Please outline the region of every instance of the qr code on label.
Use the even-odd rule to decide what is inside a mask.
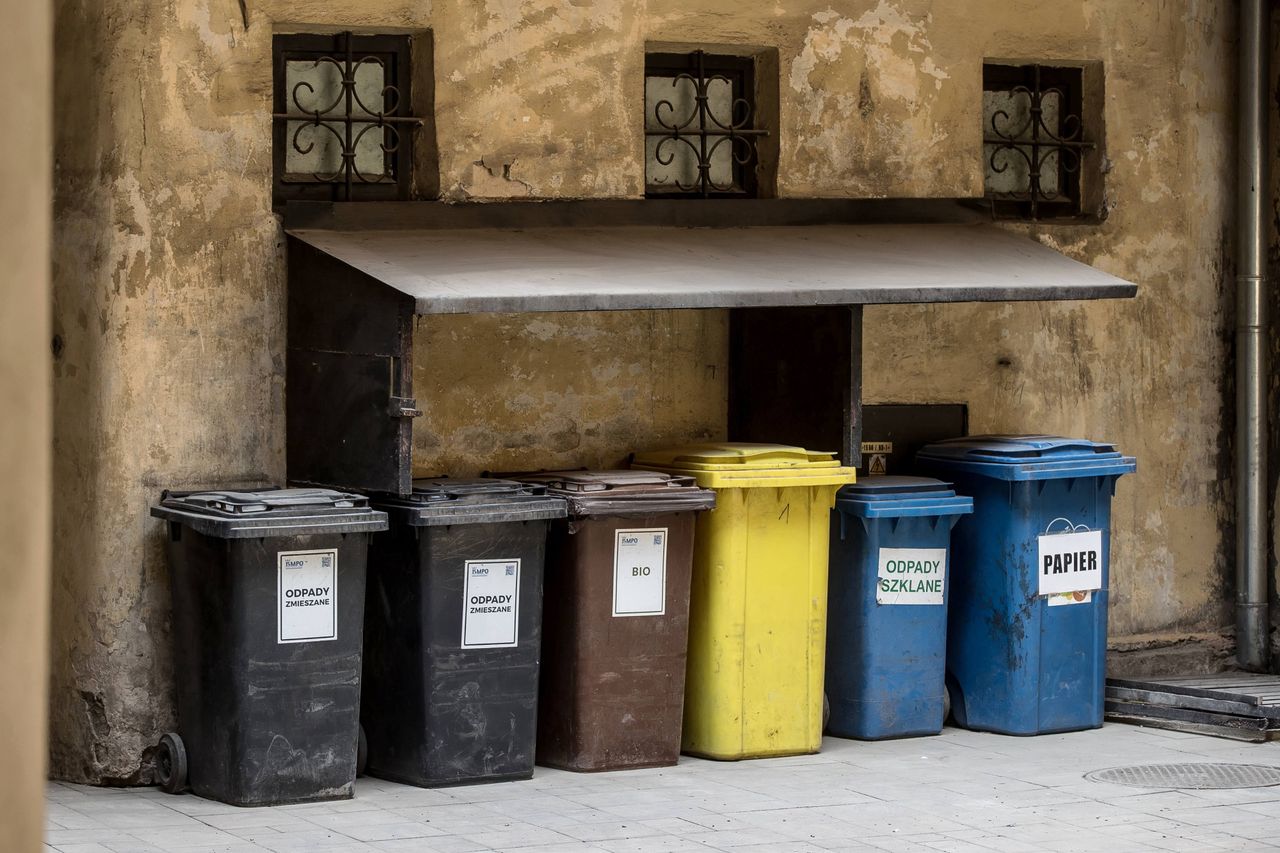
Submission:
[[[321,559],[321,568],[327,569],[332,567],[333,558],[332,555],[324,555]]]
[[[653,545],[660,545],[662,542],[662,534],[655,534],[653,537]]]
[[[504,573],[508,576],[513,576],[516,570],[514,565],[507,565]]]

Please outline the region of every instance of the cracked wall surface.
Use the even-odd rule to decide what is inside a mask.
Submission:
[[[147,749],[172,722],[168,592],[158,525],[146,513],[162,488],[275,481],[283,477],[283,268],[281,228],[270,207],[271,34],[317,28],[432,33],[440,196],[460,203],[522,198],[634,198],[643,194],[643,62],[646,43],[721,44],[777,49],[779,108],[777,195],[789,197],[972,197],[981,194],[981,67],[983,57],[1104,62],[1108,218],[1102,223],[1021,228],[1047,244],[1141,285],[1139,298],[1127,302],[874,308],[866,310],[865,393],[868,402],[968,401],[974,429],[1059,432],[1115,441],[1140,459],[1140,473],[1121,482],[1115,511],[1113,627],[1115,634],[1216,628],[1226,622],[1230,473],[1224,434],[1228,312],[1223,281],[1230,254],[1232,9],[1214,2],[850,0],[837,4],[807,0],[486,0],[462,5],[401,0],[247,0],[248,29],[238,0],[60,0],[57,4],[55,329],[66,343],[55,370],[58,505],[56,521],[51,755],[58,777],[101,782],[145,782]],[[637,446],[724,435],[727,334],[724,312],[653,312],[421,318],[416,333],[415,393],[426,414],[413,429],[418,474],[619,462]]]

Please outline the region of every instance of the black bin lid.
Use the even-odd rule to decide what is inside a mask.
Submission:
[[[374,502],[376,507],[387,512],[395,522],[416,526],[438,526],[474,523],[524,522],[565,517],[566,511],[564,499],[548,496],[546,487],[507,479],[430,477],[413,479],[411,494],[406,496],[377,496]]]
[[[255,538],[313,533],[373,532],[387,529],[386,515],[371,508],[368,499],[363,495],[321,488],[267,488],[248,490],[165,491],[158,506],[151,507],[151,516],[182,524],[200,533],[220,538]]]

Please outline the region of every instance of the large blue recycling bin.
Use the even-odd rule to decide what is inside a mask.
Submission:
[[[1118,478],[1137,469],[1134,458],[1122,456],[1111,444],[1043,435],[969,437],[936,443],[919,451],[916,470],[953,481],[958,490],[974,497],[974,513],[960,521],[953,532],[947,676],[955,722],[972,729],[1024,735],[1095,728],[1103,724],[1111,501]]]
[[[831,535],[825,689],[830,707],[828,734],[866,739],[938,734],[944,722],[948,550],[953,526],[961,516],[973,511],[972,499],[955,495],[950,483],[923,477],[881,476],[843,487],[838,494]]]

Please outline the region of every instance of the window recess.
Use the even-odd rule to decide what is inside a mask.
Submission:
[[[712,54],[701,49],[685,53],[666,52],[646,54],[645,84],[646,196],[652,198],[752,198],[768,194],[762,191],[761,173],[772,167],[764,158],[777,159],[766,142],[771,133],[760,121],[756,56]]]
[[[411,45],[409,36],[340,34],[276,35],[274,41],[273,194],[276,204],[291,200],[347,201],[358,200],[405,200],[412,195],[413,149],[415,131],[424,125],[424,118],[412,115]]]
[[[996,217],[1033,220],[1095,216],[1101,205],[1101,67],[1099,63],[1057,66],[987,62],[983,68],[984,192]]]

